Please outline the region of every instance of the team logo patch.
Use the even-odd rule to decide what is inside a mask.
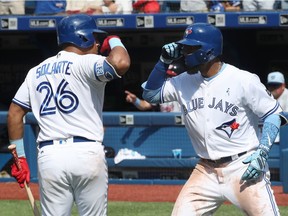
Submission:
[[[94,66],[94,70],[96,74],[96,76],[102,76],[104,74],[103,69],[103,65],[98,63],[95,63]]]
[[[192,27],[185,30],[185,37],[186,37],[190,34],[192,34]]]
[[[237,129],[239,128],[239,123],[236,122],[236,119],[234,119],[228,122],[226,122],[216,128],[217,130],[221,130],[225,132],[229,138],[231,137],[233,132]]]

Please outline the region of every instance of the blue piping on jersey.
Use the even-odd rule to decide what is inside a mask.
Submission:
[[[264,116],[260,117],[262,120],[265,120],[266,117],[274,113],[279,107],[280,106],[278,101],[276,101],[276,106],[275,104],[274,108],[267,112]]]
[[[31,106],[28,105],[14,98],[11,100],[16,104],[24,108],[31,110]]]
[[[267,177],[266,178],[266,174],[264,174],[264,181],[266,182],[265,187],[268,194],[269,199],[273,210],[275,216],[279,215],[278,214],[278,212],[277,214],[278,210],[277,206],[275,202],[275,199],[273,197],[273,191],[272,191],[270,186],[269,186],[271,183]]]
[[[223,72],[223,71],[226,67],[227,66],[224,62],[223,65],[222,65],[220,70],[214,75],[211,77],[203,77],[205,81],[209,81],[213,79]]]

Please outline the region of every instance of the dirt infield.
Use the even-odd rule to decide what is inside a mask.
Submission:
[[[177,196],[181,189],[182,185],[132,185],[111,184],[109,187],[108,197],[109,201],[124,201],[147,202],[175,202]],[[0,199],[16,200],[27,199],[27,195],[24,189],[20,189],[17,183],[8,182],[6,183],[0,183]],[[278,186],[273,187],[276,200],[279,206],[288,206],[288,194],[283,193],[282,187]],[[35,199],[39,201],[38,184],[32,183],[31,182],[30,187]]]

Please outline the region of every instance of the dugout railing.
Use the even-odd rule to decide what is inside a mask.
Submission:
[[[110,174],[109,183],[136,184],[183,184],[185,179],[160,177],[155,174],[163,173],[170,174],[172,169],[175,173],[182,174],[186,171],[192,171],[198,160],[197,156],[192,147],[182,120],[181,113],[136,112],[103,112],[103,119],[105,127],[104,145],[108,147],[112,147],[117,155],[119,150],[124,148],[132,150],[146,157],[145,159],[124,159],[119,163],[115,163],[114,158],[107,158],[108,168]],[[272,185],[279,185],[283,186],[283,191],[288,194],[288,172],[287,168],[288,160],[288,126],[283,126],[280,132],[280,144],[274,144],[271,150],[268,162],[271,170],[279,175],[279,179],[272,179]],[[24,135],[25,149],[30,168],[32,181],[37,182],[37,148],[36,140],[38,128],[36,120],[32,113],[28,113],[25,117]],[[0,169],[12,158],[8,150],[0,153]],[[176,148],[182,149],[182,158],[173,158],[172,150]],[[5,125],[7,121],[7,112],[0,112],[0,124]],[[118,172],[131,173],[130,177],[114,176]],[[14,178],[0,178],[0,181],[14,181]],[[147,178],[147,173],[154,173],[152,176]],[[138,176],[133,176],[136,172]]]

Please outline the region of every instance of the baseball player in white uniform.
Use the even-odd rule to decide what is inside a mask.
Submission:
[[[98,29],[93,18],[87,15],[81,14],[64,17],[57,25],[57,39],[61,50],[57,55],[47,59],[31,69],[28,73],[23,83],[17,92],[10,106],[8,116],[8,126],[10,142],[17,145],[17,149],[21,164],[22,170],[18,171],[14,163],[12,167],[12,173],[22,188],[25,180],[28,184],[30,180],[30,172],[26,161],[23,143],[23,118],[28,111],[32,110],[40,128],[37,140],[38,144],[38,170],[42,215],[57,216],[66,216],[71,215],[71,211],[74,201],[81,216],[102,216],[107,214],[107,199],[108,177],[106,161],[102,143],[103,137],[102,112],[105,86],[107,82],[119,78],[126,73],[130,65],[130,57],[119,37],[113,35],[106,37],[106,33]],[[99,40],[104,39],[101,49],[101,53],[109,53],[107,57],[98,54],[100,45]]]
[[[278,132],[280,126],[287,123],[287,113],[283,113],[278,103],[271,95],[260,81],[257,75],[244,71],[229,64],[221,62],[222,46],[223,41],[221,31],[212,25],[204,23],[195,23],[186,28],[183,39],[163,46],[160,59],[152,71],[147,81],[142,84],[143,90],[143,98],[150,103],[158,103],[170,101],[178,101],[182,107],[185,125],[191,140],[193,147],[201,159],[186,182],[177,199],[172,212],[172,216],[211,215],[227,200],[239,208],[245,215],[264,216],[280,215],[270,184],[270,175],[267,160],[269,156],[269,151]],[[170,79],[165,80],[165,71],[169,64],[180,56],[184,56],[188,71]],[[264,120],[263,132],[262,137],[258,141],[258,122],[259,118]]]

